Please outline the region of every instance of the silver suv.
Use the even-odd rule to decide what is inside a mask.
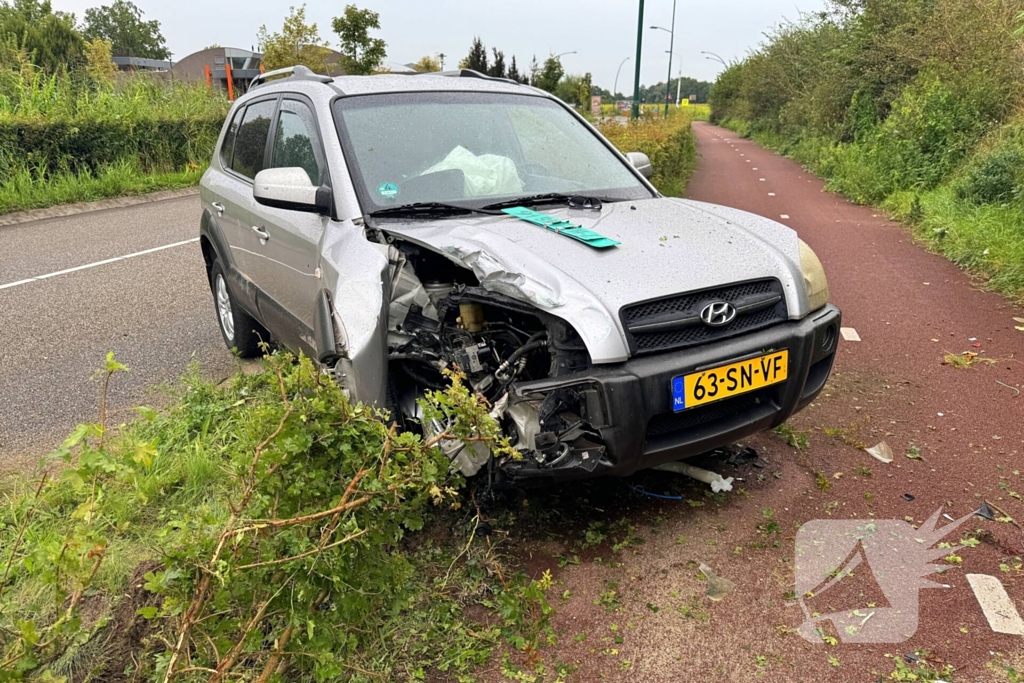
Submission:
[[[735,209],[661,196],[648,180],[652,165],[643,153],[621,154],[577,113],[544,91],[469,71],[412,76],[326,77],[295,67],[263,75],[231,109],[202,186],[201,244],[223,337],[242,356],[258,355],[260,341],[272,339],[315,358],[355,400],[387,408],[405,427],[436,436],[446,425],[424,420],[416,399],[446,383],[442,370],[457,365],[525,458],[496,461],[480,442],[443,442],[453,465],[469,476],[487,466],[492,476],[524,484],[630,473],[696,455],[781,423],[820,393],[832,369],[841,315],[831,304],[821,262],[789,227]]]

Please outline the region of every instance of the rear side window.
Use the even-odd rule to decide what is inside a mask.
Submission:
[[[221,163],[224,168],[231,168],[232,156],[238,128],[240,122],[244,114],[244,107],[242,107],[234,115],[229,126],[222,145],[220,153]]]
[[[272,168],[299,167],[306,171],[312,184],[320,185],[322,176],[322,167],[318,157],[320,146],[315,119],[309,107],[301,102],[293,100],[283,100],[280,110],[272,158]]]
[[[264,168],[265,151],[272,118],[276,104],[276,100],[268,100],[252,104],[247,107],[236,135],[231,166],[232,170],[248,178],[252,178]]]

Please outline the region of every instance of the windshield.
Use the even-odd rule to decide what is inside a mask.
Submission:
[[[606,201],[649,198],[653,195],[602,141],[555,101],[535,96],[466,92],[415,92],[339,98],[335,105],[335,119],[356,189],[367,212],[426,201],[478,207],[512,199],[550,193],[599,197]]]

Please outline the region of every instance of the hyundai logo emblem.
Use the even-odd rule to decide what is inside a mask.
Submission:
[[[702,310],[700,315],[701,319],[707,326],[718,327],[726,325],[732,322],[735,318],[737,314],[735,307],[726,302],[718,301],[707,305]]]

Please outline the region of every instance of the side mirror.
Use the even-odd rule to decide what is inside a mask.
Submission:
[[[329,187],[318,187],[311,183],[306,171],[299,167],[265,169],[259,172],[254,179],[253,195],[256,202],[268,207],[322,214],[329,214],[331,206],[331,191]]]
[[[648,156],[641,152],[630,152],[625,155],[627,159],[636,170],[645,178],[650,179],[653,174],[653,168],[650,160]]]

